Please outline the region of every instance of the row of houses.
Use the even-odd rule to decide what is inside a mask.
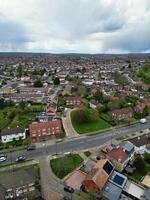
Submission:
[[[76,193],[81,190],[89,192],[94,194],[97,196],[101,197],[102,200],[121,200],[125,199],[132,200],[130,199],[141,200],[150,200],[150,190],[147,185],[141,184],[136,182],[127,175],[121,172],[127,168],[128,163],[134,159],[135,154],[142,154],[146,152],[150,153],[149,149],[150,145],[150,134],[146,134],[141,136],[133,138],[127,141],[125,141],[120,144],[111,145],[111,149],[107,149],[105,153],[105,158],[102,159],[96,162],[92,159],[88,159],[80,168],[76,170],[65,179],[65,183],[75,189]]]
[[[35,122],[29,125],[29,129],[30,142],[33,143],[47,140],[55,137],[61,133],[62,131],[62,125],[61,120],[57,119],[55,120],[44,122]],[[13,128],[3,129],[0,133],[1,141],[2,143],[6,143],[11,142],[15,140],[24,140],[27,136],[27,129],[19,127],[15,128]]]

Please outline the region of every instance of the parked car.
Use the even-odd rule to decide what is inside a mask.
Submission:
[[[6,155],[2,154],[0,156],[0,162],[2,162],[6,161],[7,157]]]
[[[22,155],[23,156],[19,156],[16,158],[16,162],[19,162],[27,160],[26,159],[26,157]]]
[[[27,151],[35,150],[36,148],[36,146],[34,145],[29,146],[27,147]]]
[[[144,118],[142,118],[141,120],[140,118],[140,123],[142,123],[142,124],[147,122],[148,121]]]
[[[64,191],[71,193],[74,193],[74,189],[72,187],[65,185],[64,187]]]

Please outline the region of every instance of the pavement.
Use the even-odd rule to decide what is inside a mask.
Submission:
[[[62,121],[65,132],[67,137],[70,138],[75,137],[80,135],[75,131],[75,130],[72,125],[71,119],[70,115],[72,110],[69,109],[66,113],[66,117],[62,117]]]

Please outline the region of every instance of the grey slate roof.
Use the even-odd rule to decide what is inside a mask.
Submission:
[[[125,142],[123,142],[120,146],[129,156],[134,150],[134,145],[131,143],[127,141]]]
[[[3,129],[0,134],[0,136],[9,135],[18,133],[22,133],[25,132],[25,128],[19,127],[17,128]]]
[[[103,192],[103,196],[104,196],[110,200],[119,200],[119,198],[122,192],[122,189],[113,184],[114,183],[108,182],[105,186]]]

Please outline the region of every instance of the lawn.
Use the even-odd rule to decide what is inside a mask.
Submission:
[[[50,165],[54,174],[59,178],[61,179],[63,178],[70,173],[76,168],[83,162],[83,159],[77,154],[71,154],[60,158],[53,159],[50,161]]]
[[[111,127],[111,125],[105,121],[103,119],[99,118],[96,119],[91,121],[91,122],[79,124],[75,119],[75,117],[76,111],[72,111],[71,114],[71,116],[72,124],[77,133],[81,134],[85,133],[89,133],[92,132],[97,131]]]

